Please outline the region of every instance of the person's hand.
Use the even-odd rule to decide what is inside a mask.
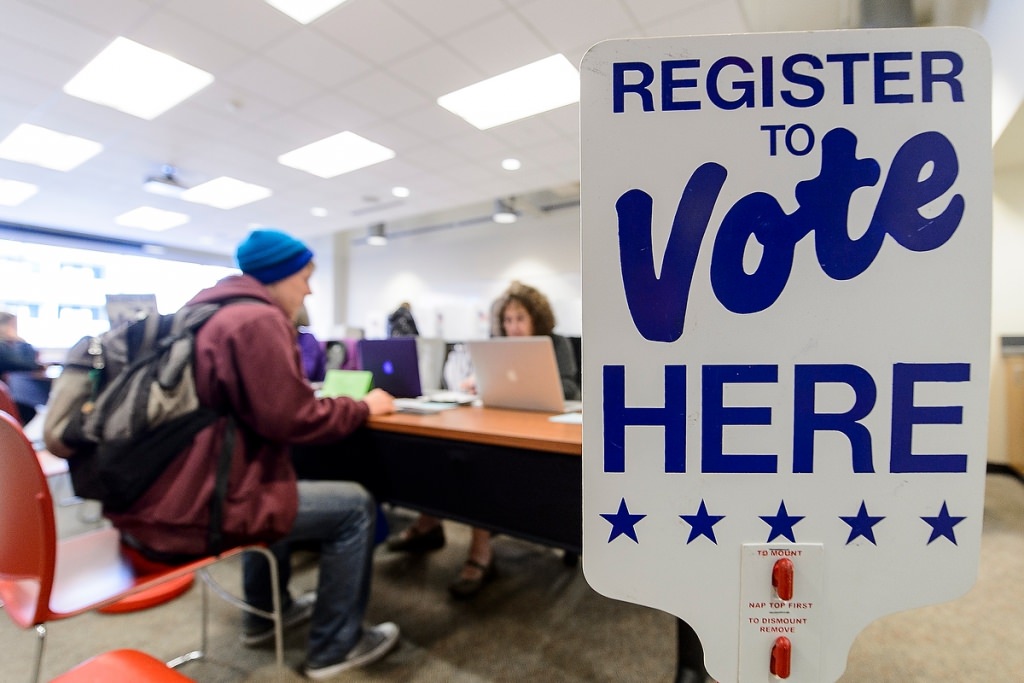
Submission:
[[[384,415],[394,412],[394,397],[383,389],[375,388],[370,391],[367,395],[363,397],[362,401],[367,404],[370,410],[370,415]]]
[[[475,376],[469,376],[461,381],[459,387],[462,392],[473,394],[477,393],[476,385]]]

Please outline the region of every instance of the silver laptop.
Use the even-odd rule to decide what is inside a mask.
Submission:
[[[478,395],[483,405],[491,407],[552,412],[562,412],[576,408],[565,401],[553,345],[551,338],[546,336],[527,337],[504,337],[466,342],[473,366]]]

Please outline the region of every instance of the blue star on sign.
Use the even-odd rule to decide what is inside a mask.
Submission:
[[[804,518],[804,516],[790,516],[786,509],[784,501],[781,501],[777,514],[773,516],[760,516],[761,520],[770,525],[771,529],[767,542],[770,542],[779,536],[783,536],[791,542],[795,542],[793,526]]]
[[[931,543],[941,536],[945,537],[955,545],[957,544],[953,528],[967,517],[954,517],[949,514],[945,500],[938,515],[934,517],[928,517],[924,516],[920,518],[932,527],[932,532],[926,545]]]
[[[619,508],[617,512],[612,514],[602,513],[600,516],[611,523],[612,527],[608,541],[610,543],[616,538],[621,535],[625,535],[632,539],[634,542],[638,543],[638,539],[634,526],[647,515],[629,513],[624,498],[621,499]]]
[[[877,545],[873,531],[873,526],[885,518],[881,516],[876,517],[868,515],[864,501],[862,501],[860,508],[856,516],[840,516],[841,520],[848,524],[851,528],[850,534],[846,543],[847,545],[859,537],[864,537],[873,544]]]
[[[687,541],[687,545],[700,536],[705,536],[717,545],[717,541],[714,533],[713,526],[723,519],[725,515],[710,515],[708,514],[704,500],[702,499],[697,513],[693,515],[679,515],[680,518],[687,522],[692,527]]]

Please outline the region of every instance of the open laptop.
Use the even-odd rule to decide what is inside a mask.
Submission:
[[[420,398],[423,394],[421,384],[417,342],[415,337],[397,337],[385,339],[363,339],[358,342],[357,349],[360,367],[372,374],[374,387],[383,389],[395,397],[395,408],[397,412],[421,414],[432,414],[453,408],[454,405],[427,401]]]
[[[478,395],[483,405],[492,407],[551,412],[563,412],[580,409],[580,401],[565,401],[551,337],[544,336],[526,337],[505,337],[465,342],[473,364]]]
[[[358,400],[364,397],[369,391],[373,383],[372,373],[367,371],[334,369],[326,369],[325,378],[319,392],[319,396],[331,398],[341,396],[346,396]]]
[[[357,347],[360,368],[372,373],[374,387],[383,389],[397,398],[416,398],[422,394],[416,340],[411,336],[385,339],[363,339],[358,342]]]

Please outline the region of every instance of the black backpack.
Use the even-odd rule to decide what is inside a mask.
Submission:
[[[189,445],[197,433],[218,418],[217,412],[200,404],[196,394],[193,363],[195,333],[222,305],[233,301],[187,306],[172,314],[151,314],[139,320],[126,323],[96,337],[84,337],[70,349],[63,371],[52,387],[44,424],[44,440],[50,452],[67,460],[76,496],[101,501],[105,511],[123,512],[145,493],[170,463]],[[231,419],[218,472],[217,493],[225,490],[235,427]],[[212,528],[219,534],[219,523]]]

